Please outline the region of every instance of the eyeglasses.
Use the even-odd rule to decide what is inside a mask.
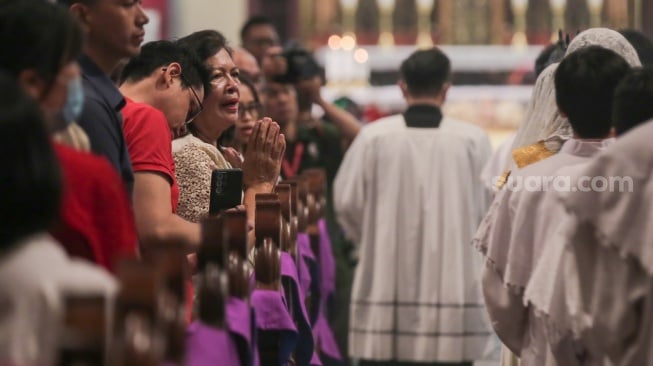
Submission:
[[[262,113],[262,106],[260,103],[256,102],[252,102],[246,105],[245,105],[241,103],[238,104],[238,111],[239,119],[243,119],[245,117],[245,113],[249,113],[251,117],[256,118],[258,118]]]
[[[195,90],[183,75],[184,74],[180,74],[180,77],[184,83],[184,84],[188,85],[188,87],[191,91],[197,103],[198,107],[195,111],[190,111],[189,109],[189,113],[187,119],[185,123],[188,124],[192,122],[203,110],[204,107],[202,102]]]
[[[188,89],[190,89],[197,103],[198,107],[197,109],[193,111],[189,110],[189,112],[185,123],[188,124],[192,122],[203,110],[204,107],[202,102],[198,95],[187,78],[184,77],[183,73],[178,75],[181,79],[183,84],[188,85]],[[165,72],[168,69],[165,67],[161,69]]]

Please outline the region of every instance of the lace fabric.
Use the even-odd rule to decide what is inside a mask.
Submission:
[[[563,143],[571,137],[573,132],[567,120],[559,114],[555,99],[555,92],[554,77],[558,64],[552,64],[543,71],[537,79],[525,118],[517,133],[512,150],[537,143],[543,141],[548,149],[554,152],[558,152]],[[596,45],[612,50],[623,57],[632,67],[642,66],[635,48],[618,32],[605,28],[592,28],[581,33],[572,40],[567,49],[565,56],[589,46]],[[510,159],[508,167],[515,168],[514,160]]]

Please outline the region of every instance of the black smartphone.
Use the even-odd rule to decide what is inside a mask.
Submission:
[[[241,204],[242,198],[242,185],[243,175],[241,169],[216,169],[218,170],[213,170],[211,180],[211,187],[209,213],[213,215],[225,210],[233,208]]]

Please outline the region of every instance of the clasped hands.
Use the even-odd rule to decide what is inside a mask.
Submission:
[[[242,165],[243,175],[243,184],[245,188],[259,186],[269,186],[270,190],[276,184],[279,178],[282,160],[285,152],[286,144],[285,137],[280,130],[280,126],[269,118],[265,117],[257,122],[249,139],[244,156],[244,160]]]

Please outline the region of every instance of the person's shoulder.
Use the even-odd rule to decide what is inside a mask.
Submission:
[[[470,122],[460,120],[445,116],[442,120],[441,125],[442,130],[458,132],[469,136],[475,138],[487,138],[487,133],[480,127]]]
[[[10,250],[3,255],[3,264],[0,268],[0,282],[10,278],[12,274],[17,274],[16,278],[9,280],[13,281],[29,283],[34,280],[51,278],[50,274],[46,271],[33,271],[30,269],[40,269],[44,265],[51,268],[54,273],[56,268],[63,266],[66,261],[66,254],[64,250],[56,240],[46,233],[37,233],[21,240],[13,245]]]
[[[182,138],[173,140],[172,147],[173,156],[178,168],[182,165],[194,165],[201,162],[203,163],[216,160],[215,154],[220,154],[216,147],[205,143],[191,135],[189,135]]]
[[[66,269],[59,275],[60,287],[61,291],[68,293],[83,293],[87,292],[99,294],[103,294],[111,296],[116,294],[119,287],[119,284],[115,277],[104,269],[85,260],[74,258],[66,258]]]
[[[117,111],[113,110],[106,100],[91,86],[84,89],[84,99],[82,112],[77,122],[81,126],[85,128],[94,126],[99,121],[111,121],[112,119],[111,115],[117,115]]]
[[[367,124],[362,127],[359,133],[370,137],[386,134],[384,133],[391,133],[398,130],[403,130],[406,128],[405,121],[402,114],[396,114],[390,116],[384,117],[373,122]]]
[[[62,164],[72,164],[81,169],[87,169],[90,171],[94,171],[98,172],[100,171],[113,172],[114,170],[111,164],[107,160],[106,158],[93,154],[77,150],[59,143],[54,143],[54,149]]]
[[[103,185],[111,183],[122,183],[121,178],[107,159],[101,156],[85,152],[79,151],[64,145],[58,143],[54,143],[54,148],[67,180],[72,183],[82,180],[90,182],[97,182],[98,185]]]
[[[136,123],[143,121],[147,121],[148,125],[155,123],[158,125],[165,124],[167,127],[167,120],[163,112],[156,108],[146,103],[134,102],[128,100],[122,110],[125,124]]]

